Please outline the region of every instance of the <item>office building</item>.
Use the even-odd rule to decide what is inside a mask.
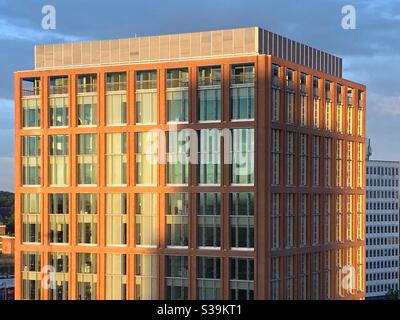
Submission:
[[[260,28],[242,28],[229,30],[35,46],[35,70],[15,72],[16,299],[364,299],[365,269],[365,86],[342,78],[342,59]],[[49,266],[56,275],[51,289],[41,287],[41,271]],[[351,285],[343,285],[349,266],[354,270]]]
[[[390,161],[368,160],[366,166],[366,276],[366,298],[383,298],[390,289],[399,290],[399,179],[399,172],[400,162],[396,161]]]

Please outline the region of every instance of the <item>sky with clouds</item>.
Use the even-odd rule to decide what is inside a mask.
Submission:
[[[17,70],[33,69],[34,57],[34,45],[38,44],[126,37],[198,31],[239,27],[258,26],[332,53],[344,58],[344,77],[367,85],[367,136],[372,139],[373,159],[400,160],[400,86],[396,80],[400,72],[400,0],[309,0],[305,1],[293,0],[200,0],[193,1],[165,0],[130,1],[126,0],[45,0],[0,0],[0,107],[2,111],[0,115],[0,190],[13,190],[13,182],[13,72]],[[42,13],[42,6],[51,4],[56,8],[56,30],[45,30],[41,29]],[[344,30],[341,26],[342,15],[341,10],[344,5],[353,5],[356,9],[356,30]]]

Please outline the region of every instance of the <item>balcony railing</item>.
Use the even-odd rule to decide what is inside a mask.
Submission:
[[[254,84],[254,81],[255,77],[253,73],[241,73],[243,74],[236,75],[232,75],[231,82],[231,84]]]
[[[144,90],[157,89],[157,81],[155,80],[141,80],[136,82],[136,90]]]
[[[125,91],[126,89],[126,82],[108,82],[106,85],[106,90],[107,92],[112,91]]]
[[[22,91],[22,96],[39,96],[41,91],[40,88],[41,87],[35,87],[31,88],[23,88]]]
[[[56,94],[67,94],[68,92],[68,86],[66,85],[50,85],[50,86],[49,90],[51,95]]]
[[[167,79],[167,88],[187,88],[188,86],[188,79],[184,78],[178,78],[176,79]]]
[[[79,84],[77,89],[78,93],[92,93],[97,92],[97,84]]]
[[[198,81],[198,86],[212,86],[221,85],[221,78],[217,77],[200,77]]]

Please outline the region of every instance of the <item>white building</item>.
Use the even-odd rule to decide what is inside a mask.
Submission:
[[[399,174],[400,162],[394,161],[374,161],[368,160],[366,171],[366,298],[383,297],[391,289],[399,289],[399,180]]]

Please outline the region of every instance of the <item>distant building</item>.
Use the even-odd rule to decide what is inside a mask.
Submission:
[[[14,298],[14,237],[5,236],[5,226],[1,225],[0,228],[0,300],[13,300]]]
[[[374,298],[383,297],[391,289],[399,289],[399,180],[399,172],[400,162],[396,161],[371,161],[367,161],[366,176],[366,281],[366,298]]]

